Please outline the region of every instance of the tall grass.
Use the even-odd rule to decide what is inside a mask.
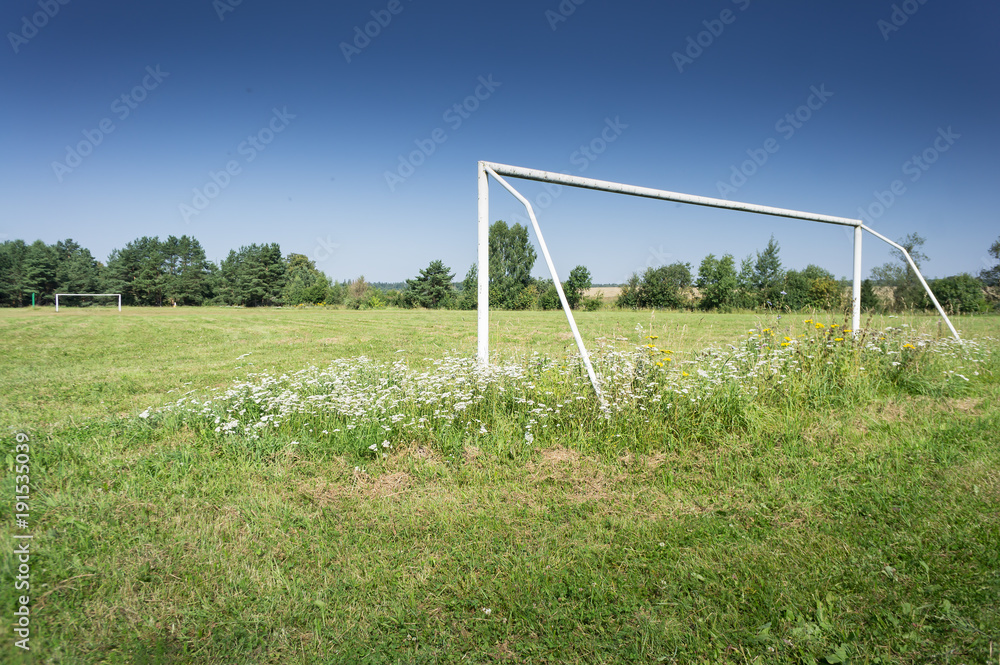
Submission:
[[[900,328],[858,332],[807,319],[798,334],[769,328],[751,329],[742,341],[706,350],[688,359],[675,361],[674,350],[658,345],[658,335],[641,335],[634,349],[623,351],[609,343],[599,347],[593,358],[607,402],[601,409],[577,355],[555,360],[537,353],[482,369],[471,357],[447,355],[412,369],[405,360],[377,361],[367,357],[334,360],[325,367],[310,366],[292,373],[250,373],[246,379],[209,391],[191,390],[163,408],[143,411],[140,418],[174,429],[187,428],[212,440],[294,440],[294,445],[330,454],[384,460],[395,446],[411,443],[448,447],[470,444],[514,455],[533,446],[570,445],[612,458],[627,449],[642,454],[683,442],[709,442],[726,433],[753,435],[769,426],[768,419],[803,410],[852,408],[864,405],[891,388],[915,395],[957,396],[967,391],[970,378],[992,370],[989,340],[958,342],[950,338],[935,339]]]

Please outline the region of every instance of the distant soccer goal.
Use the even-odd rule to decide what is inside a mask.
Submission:
[[[121,294],[115,294],[79,293],[65,293],[63,294],[55,294],[55,311],[59,312],[59,301],[60,297],[78,297],[82,296],[93,297],[117,297],[118,311],[121,312]]]
[[[490,175],[522,204],[526,209],[584,364],[596,393],[603,403],[602,392],[558,278],[531,204],[501,176],[655,199],[850,227],[854,229],[854,251],[852,305],[852,330],[858,331],[861,324],[860,298],[862,277],[862,231],[866,231],[897,249],[902,253],[955,338],[960,339],[957,332],[906,249],[866,226],[860,220],[686,194],[489,162],[479,161],[478,166],[478,315],[477,335],[479,364],[486,366],[489,361],[489,179]]]

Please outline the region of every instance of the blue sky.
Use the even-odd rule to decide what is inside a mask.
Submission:
[[[994,200],[1000,174],[999,5],[965,0],[803,2],[739,0],[616,3],[592,0],[489,3],[409,0],[358,2],[5,0],[0,11],[0,128],[0,239],[75,239],[101,259],[138,236],[194,235],[214,261],[243,244],[278,242],[284,251],[306,254],[334,279],[403,280],[440,258],[462,277],[476,255],[476,161],[485,160],[685,192],[856,218],[864,212],[874,229],[894,239],[915,231],[926,238],[927,275],[979,272],[1000,229]],[[678,260],[698,264],[707,253],[748,255],[776,236],[786,268],[816,263],[842,276],[850,273],[851,244],[842,228],[567,189],[549,200],[538,183],[511,180],[530,199],[539,201],[539,220],[562,277],[577,263],[590,267],[595,282],[620,282],[634,271]],[[491,218],[524,219],[520,205],[493,183]],[[867,236],[864,271],[889,259],[885,245]]]

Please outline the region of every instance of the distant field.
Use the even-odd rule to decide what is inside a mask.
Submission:
[[[620,294],[622,289],[619,285],[614,287],[594,287],[585,291],[584,294],[587,297],[595,297],[599,295],[603,297],[606,302],[610,302],[617,298]]]
[[[857,345],[836,316],[601,311],[576,315],[608,394],[608,411],[599,410],[561,312],[501,312],[490,318],[495,373],[474,371],[476,312],[186,308],[141,309],[0,310],[0,421],[11,452],[17,431],[30,440],[30,470],[16,469],[14,452],[6,456],[4,537],[31,533],[30,590],[13,588],[20,561],[8,546],[0,604],[16,609],[23,593],[30,595],[31,653],[15,648],[12,630],[0,645],[1,663],[829,663],[996,662],[1000,648],[1000,317],[959,317],[955,323],[969,344],[952,344],[934,316],[872,318]],[[16,525],[12,507],[25,482],[29,474],[28,527]]]

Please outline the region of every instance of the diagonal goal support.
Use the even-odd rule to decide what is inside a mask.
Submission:
[[[600,385],[583,342],[557,273],[549,253],[532,207],[526,199],[491,168],[487,165],[486,172],[493,176],[501,185],[524,205],[538,239],[539,245],[558,294],[561,305],[566,315],[570,327],[590,380],[602,406],[606,405]]]
[[[902,252],[955,339],[960,341],[960,337],[911,257],[903,247],[864,225],[861,220],[687,194],[489,162],[479,161],[478,166],[478,284],[477,358],[481,366],[489,364],[489,177],[491,176],[525,206],[582,357],[596,393],[603,404],[603,395],[560,283],[533,210],[529,202],[501,176],[537,181],[653,199],[837,225],[854,227],[852,306],[852,329],[857,333],[861,324],[860,299],[863,231],[867,231]]]

